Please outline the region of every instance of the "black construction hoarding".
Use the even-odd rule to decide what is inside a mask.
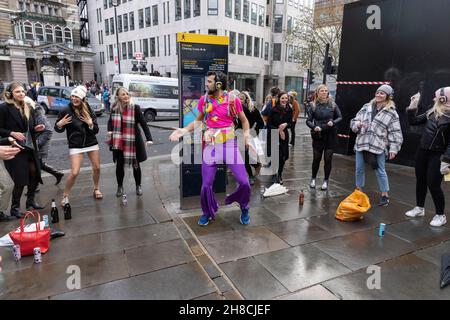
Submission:
[[[205,35],[186,33],[179,33],[177,37],[178,42],[180,103],[180,127],[185,127],[196,118],[199,112],[197,108],[199,100],[205,93],[206,76],[209,71],[221,71],[228,74],[228,52],[229,38],[220,36]],[[183,198],[200,195],[202,179],[201,172],[201,164],[198,163],[201,158],[202,147],[200,137],[191,137],[184,138],[183,144],[187,143],[190,147],[183,146],[184,152],[190,152],[190,160],[188,154],[183,154],[183,161],[180,167],[180,197],[181,208],[185,207],[183,203]],[[215,193],[224,193],[226,190],[226,165],[218,165],[214,187]]]
[[[414,157],[422,129],[409,126],[405,110],[410,102],[410,97],[419,91],[422,91],[422,101],[419,107],[419,112],[424,112],[432,103],[435,91],[442,86],[450,86],[450,0],[392,0],[361,1],[345,5],[336,100],[343,113],[344,120],[339,127],[339,154],[353,154],[355,136],[349,128],[350,121],[365,103],[372,99],[380,82],[391,82],[395,92],[395,102],[400,116],[404,140],[402,150],[394,162],[410,166],[414,164]]]

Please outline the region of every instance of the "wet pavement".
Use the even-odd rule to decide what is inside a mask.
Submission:
[[[284,175],[289,194],[262,200],[259,194],[261,184],[270,186],[270,176],[260,176],[253,188],[250,226],[242,226],[239,222],[240,209],[235,205],[221,207],[216,220],[206,227],[196,225],[200,214],[198,197],[188,200],[190,210],[179,210],[179,170],[168,157],[146,161],[143,167],[143,184],[144,196],[140,198],[135,195],[131,172],[127,172],[128,207],[123,207],[115,196],[116,186],[114,168],[102,169],[102,188],[105,198],[99,201],[93,199],[90,172],[82,172],[74,188],[71,198],[73,220],[64,221],[60,207],[61,221],[57,227],[66,232],[66,236],[52,241],[49,252],[43,256],[42,264],[33,264],[33,257],[25,257],[19,262],[15,262],[10,248],[0,248],[0,254],[3,258],[3,270],[0,274],[0,299],[203,299],[207,300],[242,299],[450,299],[450,288],[439,289],[440,255],[450,252],[450,224],[442,228],[432,228],[428,224],[434,214],[431,198],[427,198],[427,211],[425,218],[409,219],[403,213],[415,205],[414,180],[414,169],[388,164],[388,172],[391,184],[391,204],[387,207],[376,207],[378,200],[376,177],[373,172],[367,171],[367,192],[373,205],[362,221],[351,223],[337,221],[334,217],[337,206],[354,188],[354,161],[352,157],[335,156],[329,192],[308,189],[312,156],[310,137],[299,133],[298,141],[287,164]],[[63,186],[53,186],[51,179],[45,177],[45,185],[37,199],[47,207],[43,212],[48,214],[52,197],[60,201]],[[81,273],[81,290],[73,290],[67,286],[70,275],[69,266],[79,266]],[[374,265],[380,267],[380,289],[369,289],[367,268]],[[4,235],[19,224],[17,222],[0,224],[0,234]],[[387,224],[385,237],[378,237],[378,226],[382,222]],[[301,189],[305,191],[305,202],[303,206],[298,205],[298,193]],[[232,192],[234,185],[233,176],[228,176],[228,191]],[[449,187],[446,183],[445,192],[449,201]],[[323,172],[321,168],[318,181],[320,186]]]

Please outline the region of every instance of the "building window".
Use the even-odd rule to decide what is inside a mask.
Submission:
[[[208,29],[208,34],[211,35],[218,35],[218,30],[216,29]]]
[[[127,44],[128,43],[124,42],[122,44],[122,59],[125,60],[127,59]]]
[[[192,18],[191,17],[191,1],[189,0],[184,0],[184,19]]]
[[[282,32],[283,22],[283,15],[274,15],[274,28],[273,32],[277,33],[281,33]]]
[[[128,14],[124,14],[123,17],[123,31],[126,32],[128,31]]]
[[[246,42],[246,55],[248,56],[252,56],[253,42],[253,37],[247,35]]]
[[[114,61],[114,58],[113,45],[109,45],[108,48],[109,61]]]
[[[107,37],[109,34],[109,19],[105,19],[105,33]]]
[[[254,42],[254,57],[259,57],[260,51],[260,39],[257,37],[255,37]]]
[[[53,30],[51,26],[50,25],[46,25],[45,27],[46,41],[49,42],[53,42]]]
[[[166,4],[167,10],[167,23],[170,23],[170,12],[169,1],[167,1],[167,6]]]
[[[144,28],[144,13],[143,9],[139,9],[138,12],[138,24],[140,29],[143,28]]]
[[[156,53],[156,42],[154,37],[152,38],[150,38],[150,57],[155,57]]]
[[[151,10],[150,12],[151,8],[150,7],[146,7],[148,8],[145,8],[145,25],[146,27],[150,27],[151,25]]]
[[[267,62],[268,61],[269,55],[269,43],[267,42],[265,42],[264,49],[264,58]]]
[[[208,2],[208,15],[218,15],[218,0],[207,0]]]
[[[117,30],[118,28],[117,32],[120,33],[123,31],[122,24],[122,15],[119,15],[117,18]]]
[[[108,9],[108,0],[103,0],[103,6],[105,10]]]
[[[35,26],[35,33],[36,39],[40,41],[44,41],[44,31],[43,27],[40,23],[36,23]]]
[[[130,12],[129,15],[129,23],[130,31],[136,30],[135,29],[134,14],[134,12]]]
[[[290,16],[288,16],[287,21],[287,32],[290,33],[292,32],[293,26],[293,18]]]
[[[33,31],[33,27],[31,23],[27,21],[23,24],[24,32],[24,39],[27,40],[33,40],[34,38]]]
[[[170,57],[171,53],[171,42],[170,35],[168,35],[168,54]]]
[[[232,15],[232,1],[234,0],[226,0],[225,5],[225,15],[226,17],[230,17],[231,19]]]
[[[157,45],[156,43],[157,51],[157,56],[160,57],[160,40],[159,42],[160,37],[158,35],[157,40]]]
[[[259,26],[264,27],[265,23],[264,19],[265,17],[265,7],[263,6],[259,6],[259,16],[258,23],[259,21]]]
[[[168,36],[164,35],[164,56],[167,56],[167,37]]]
[[[245,22],[249,22],[249,12],[250,14],[249,7],[249,2],[248,0],[244,0],[243,3],[243,21]]]
[[[71,28],[70,30],[67,26],[64,30],[64,42],[67,43],[72,43],[72,33]],[[101,39],[103,45],[103,33],[101,33]]]
[[[257,8],[257,4],[253,3],[251,5],[251,23],[255,25],[257,25],[257,15],[258,17]]]
[[[229,53],[234,54],[236,53],[236,33],[231,31],[230,30],[229,37],[230,41],[229,46]]]
[[[110,34],[113,35],[115,34],[115,27],[114,18],[110,18]]]
[[[291,45],[289,45],[288,50],[288,62],[293,62],[293,46]]]
[[[128,43],[128,59],[133,59],[134,55],[133,50],[133,44],[130,40]]]
[[[61,27],[60,28],[59,26],[55,28],[55,42],[58,43],[63,43],[63,35]]]
[[[245,38],[244,34],[240,34],[239,32],[238,37],[238,54],[240,55],[244,55]]]
[[[182,19],[182,13],[181,0],[175,0],[175,20],[178,21]]]
[[[234,13],[236,21],[237,20],[241,20],[241,0],[235,0],[235,8]]]
[[[157,26],[159,22],[158,7],[158,5],[153,5],[152,8],[153,25],[153,26]]]
[[[281,61],[281,50],[282,46],[281,43],[274,43],[273,50],[273,61]]]
[[[194,17],[200,16],[201,14],[201,0],[194,0]]]
[[[149,57],[149,48],[148,39],[144,39],[143,42],[143,54],[145,57]]]

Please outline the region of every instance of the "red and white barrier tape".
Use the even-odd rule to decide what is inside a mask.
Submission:
[[[380,82],[355,82],[341,81],[337,81],[339,82],[335,82],[339,85],[382,85],[386,84],[389,85],[393,82],[386,81]]]
[[[345,138],[349,139],[350,137],[350,135],[337,134],[339,135],[336,135],[340,138]]]

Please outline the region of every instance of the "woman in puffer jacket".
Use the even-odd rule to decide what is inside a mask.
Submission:
[[[441,184],[443,179],[443,175],[450,173],[450,86],[436,91],[433,107],[421,115],[417,115],[418,107],[421,97],[419,93],[412,97],[410,106],[406,109],[408,113],[408,119],[411,125],[418,125],[425,124],[419,147],[417,151],[415,168],[416,180],[416,207],[405,214],[409,217],[421,217],[425,215],[425,211],[424,207],[427,191],[427,187],[429,189],[436,209],[436,214],[429,224],[434,227],[440,227],[446,224],[445,207],[445,199]]]

